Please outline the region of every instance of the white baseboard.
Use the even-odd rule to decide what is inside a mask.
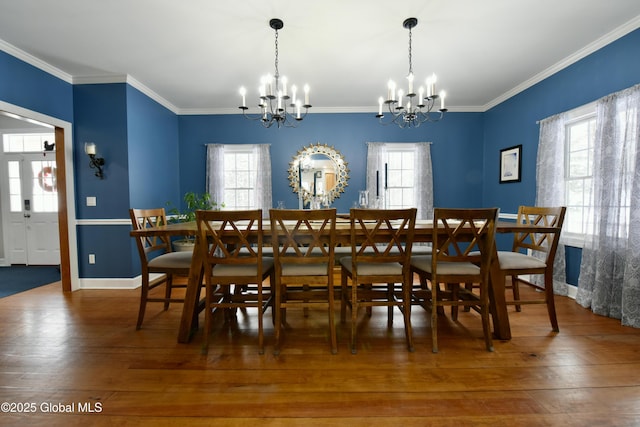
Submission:
[[[567,296],[575,300],[577,294],[578,288],[577,286],[573,285],[567,284],[567,292],[568,292]]]
[[[135,289],[141,287],[141,277],[139,274],[137,277],[131,278],[88,278],[80,279],[80,289],[94,289],[98,290],[101,289],[105,290],[112,289]],[[164,274],[150,274],[150,280],[152,283],[157,280],[162,278]]]
[[[80,279],[80,289],[134,289],[140,286],[140,278],[139,276],[135,278],[84,278]]]

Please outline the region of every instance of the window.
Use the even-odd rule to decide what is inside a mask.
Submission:
[[[42,152],[44,149],[45,143],[54,142],[55,138],[54,134],[30,133],[19,133],[14,134],[3,134],[3,152],[8,153]]]
[[[225,149],[224,158],[224,200],[225,208],[232,209],[252,209],[257,207],[251,202],[255,200],[254,194],[257,175],[256,170],[257,162],[255,154],[253,150],[249,151],[238,150],[230,151]]]
[[[415,207],[414,191],[415,181],[415,151],[399,148],[391,148],[387,150],[387,156],[385,164],[385,176],[388,198],[387,209],[397,209]]]
[[[230,210],[255,209],[262,209],[264,215],[268,215],[268,211],[272,206],[271,169],[270,148],[268,144],[207,144],[207,163],[206,188],[213,200]]]
[[[379,196],[381,200],[376,200],[376,205],[390,209],[417,208],[417,219],[432,219],[433,207],[433,182],[430,142],[404,143],[388,143],[368,142],[367,157],[366,188],[370,196],[370,202],[373,195]]]
[[[565,197],[567,209],[564,228],[567,234],[584,235],[592,224],[589,218],[593,170],[593,163],[595,132],[596,123],[595,112],[569,122],[565,128]]]
[[[596,138],[596,129],[599,125],[595,110],[595,102],[570,111],[564,126],[564,195],[567,208],[563,234],[563,240],[567,243],[581,247],[584,241],[595,228],[594,213],[599,208],[594,200],[593,188],[599,187],[598,183],[593,182]],[[631,186],[621,184],[634,176],[634,156],[625,153],[635,153],[635,144],[629,134],[621,151],[615,150],[608,154],[616,166],[616,174],[607,174],[614,182],[608,184],[613,192],[615,188],[620,188],[620,193],[617,193],[609,200],[617,206],[618,226],[600,230],[608,235],[626,237],[628,233],[628,226],[630,219],[631,194],[626,189]],[[619,117],[617,123],[622,123],[621,128],[608,130],[618,135],[626,135],[624,128],[626,121]],[[625,109],[616,113],[622,115],[629,114]]]

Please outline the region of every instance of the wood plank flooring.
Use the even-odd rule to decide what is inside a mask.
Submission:
[[[494,342],[495,352],[485,352],[478,314],[461,312],[458,323],[451,322],[449,315],[439,317],[439,354],[431,353],[429,314],[417,306],[413,311],[415,353],[407,353],[401,316],[397,312],[393,328],[387,329],[385,308],[374,312],[370,319],[361,314],[358,354],[352,355],[348,348],[349,324],[339,325],[339,353],[331,356],[324,310],[312,310],[307,318],[290,309],[281,356],[273,357],[273,331],[268,311],[266,323],[266,353],[258,355],[256,321],[252,312],[238,314],[237,322],[227,326],[218,317],[208,356],[201,355],[201,332],[188,344],[178,344],[176,338],[181,306],[175,304],[165,313],[157,303],[149,306],[142,330],[135,330],[139,291],[117,290],[85,290],[63,295],[57,283],[0,300],[0,402],[9,402],[10,413],[2,406],[0,425],[85,426],[105,425],[206,426],[290,425],[319,426],[483,426],[640,426],[640,330],[621,326],[619,321],[594,315],[566,297],[557,297],[560,334],[552,333],[544,306],[525,306],[520,314],[510,309],[513,340]]]

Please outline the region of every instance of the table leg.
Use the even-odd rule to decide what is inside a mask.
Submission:
[[[178,334],[178,342],[183,343],[187,343],[190,341],[192,334],[198,327],[199,302],[203,273],[203,261],[197,241],[194,249],[187,286],[185,294],[185,299]]]
[[[490,306],[493,322],[494,330],[494,334],[497,339],[506,340],[511,339],[511,332],[505,296],[505,278],[500,269],[499,262],[497,257],[497,253],[494,249],[490,270],[490,281],[489,288]]]

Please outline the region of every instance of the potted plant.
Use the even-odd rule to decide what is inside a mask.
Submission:
[[[218,205],[217,201],[212,201],[209,193],[186,192],[184,196],[185,208],[181,210],[176,207],[173,207],[169,201],[167,204],[169,208],[167,212],[169,216],[168,222],[172,223],[179,222],[188,222],[195,221],[196,214],[196,210],[215,210],[224,207],[224,203]],[[174,251],[193,251],[195,240],[195,235],[188,235],[173,242]]]

